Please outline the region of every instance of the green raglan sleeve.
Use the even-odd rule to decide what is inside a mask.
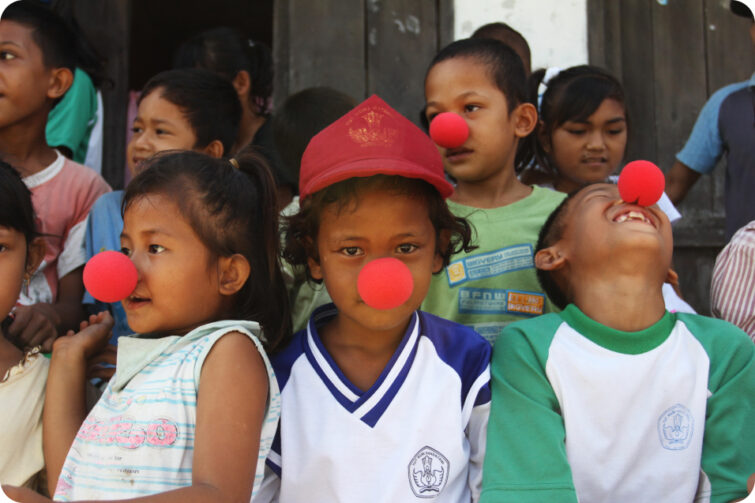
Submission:
[[[558,401],[546,375],[546,365],[550,344],[562,320],[556,313],[508,325],[495,343],[491,366],[491,409],[488,428],[481,503],[516,502],[542,502],[546,501],[577,502],[571,471],[566,457],[564,424]]]
[[[705,497],[708,490],[711,503],[726,502],[745,497],[747,493],[746,482],[748,477],[755,472],[755,346],[752,341],[743,331],[725,321],[689,315],[679,315],[703,346],[710,360],[708,389],[710,394],[707,403],[702,455],[702,469],[709,483],[701,486],[698,498]]]

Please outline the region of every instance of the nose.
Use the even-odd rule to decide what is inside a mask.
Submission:
[[[390,257],[385,257],[370,261],[360,271],[357,282],[358,291],[361,298],[368,306],[381,310],[389,310],[404,304],[412,294],[413,288],[413,280],[410,269],[398,259]]]
[[[587,149],[593,151],[600,151],[604,150],[606,145],[604,136],[601,131],[594,131],[588,135],[587,142]]]
[[[451,112],[445,112],[437,115],[432,121],[429,128],[429,132],[430,136],[435,143],[444,148],[455,148],[459,147],[465,143],[469,135],[469,128],[467,123],[462,116]]]
[[[83,282],[88,292],[96,299],[107,303],[117,302],[129,296],[136,286],[138,274],[131,260],[122,253],[113,251],[105,251],[94,256],[87,263],[83,272]]]

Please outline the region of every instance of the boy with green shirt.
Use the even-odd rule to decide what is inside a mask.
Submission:
[[[755,347],[743,332],[727,322],[697,315],[666,312],[661,288],[669,273],[673,246],[670,223],[658,206],[642,207],[621,201],[615,185],[594,183],[571,195],[550,215],[539,236],[535,258],[539,277],[549,297],[564,311],[508,325],[496,342],[491,369],[492,406],[489,425],[481,502],[513,501],[610,502],[726,502],[746,496],[746,479],[755,469]]]

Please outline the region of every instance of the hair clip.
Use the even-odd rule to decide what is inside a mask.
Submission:
[[[233,168],[235,168],[237,171],[239,168],[239,164],[237,160],[237,159],[232,157],[232,158],[229,159],[229,161]]]
[[[557,67],[548,67],[538,87],[537,98],[537,109],[540,114],[542,105],[542,100],[547,88],[550,81],[558,75],[561,71],[561,69]]]

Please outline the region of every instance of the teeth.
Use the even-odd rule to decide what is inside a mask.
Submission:
[[[618,223],[624,222],[629,220],[634,221],[641,221],[647,223],[651,223],[649,219],[642,213],[637,211],[630,211],[626,213],[623,213],[617,217],[613,220]]]

